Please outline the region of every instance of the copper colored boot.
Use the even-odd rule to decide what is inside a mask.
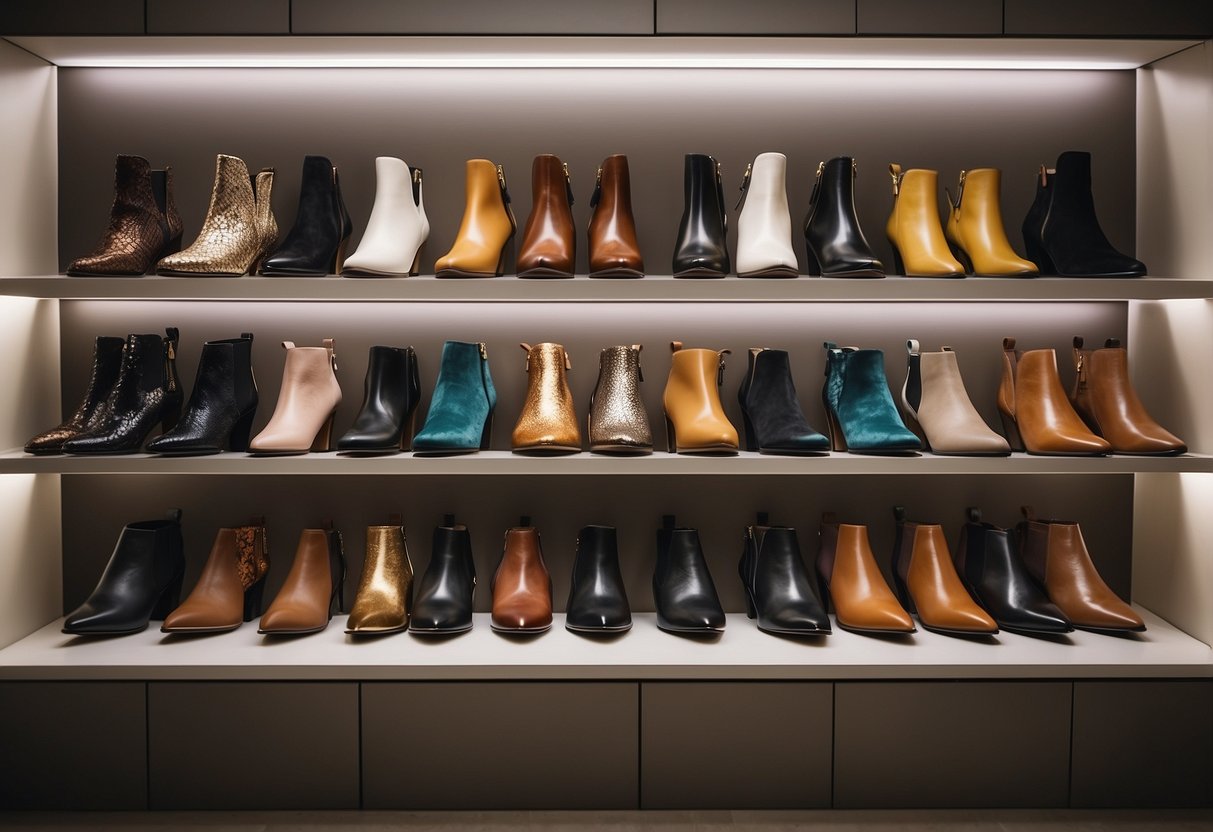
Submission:
[[[667,451],[682,453],[736,454],[740,442],[737,431],[725,415],[719,393],[719,388],[723,381],[724,363],[728,350],[718,351],[707,349],[683,349],[682,342],[676,341],[670,343],[673,354],[671,370],[663,396],[663,400],[667,429]]]
[[[575,266],[575,231],[572,209],[574,198],[567,165],[554,155],[546,154],[534,157],[532,179],[533,202],[517,257],[517,276],[524,278],[572,278]]]
[[[305,529],[301,534],[293,564],[281,589],[261,619],[258,632],[262,634],[303,634],[324,630],[331,619],[334,604],[342,613],[344,609],[343,595],[345,574],[345,564],[340,533],[329,529]]]
[[[1078,522],[1034,519],[1030,507],[1024,507],[1025,520],[1019,524],[1018,533],[1021,557],[1032,575],[1042,583],[1050,599],[1078,629],[1104,633],[1138,632],[1146,629],[1145,623],[1130,605],[1121,600],[1101,578],[1087,551]]]
[[[270,565],[264,520],[258,517],[250,526],[220,529],[213,544],[210,554],[197,583],[187,599],[164,620],[161,630],[166,633],[198,633],[231,631],[261,615],[261,610],[265,581]]]
[[[832,513],[823,516],[820,532],[821,544],[817,561],[817,568],[832,602],[838,625],[845,630],[864,633],[904,634],[917,632],[910,615],[899,603],[883,577],[871,550],[866,527],[859,525],[840,524]]]
[[[606,158],[598,170],[596,186],[590,204],[593,211],[588,230],[589,256],[589,276],[593,278],[640,278],[644,276],[644,265],[640,250],[631,202],[630,177],[627,156],[617,154]]]
[[[505,537],[503,555],[492,581],[492,604],[491,627],[497,631],[524,633],[539,633],[549,629],[552,622],[552,596],[551,579],[543,559],[538,531],[530,523],[530,517],[521,517],[520,526],[507,530]]]
[[[1130,379],[1127,363],[1127,352],[1117,339],[1108,339],[1103,349],[1083,350],[1083,338],[1074,337],[1075,382],[1070,398],[1075,409],[1089,427],[1110,443],[1114,452],[1139,455],[1171,455],[1184,453],[1187,449],[1183,441],[1166,430],[1152,418],[1138,396]]]
[[[551,343],[543,343],[532,346],[524,343],[520,345],[527,355],[528,388],[522,411],[513,432],[512,447],[515,452],[542,453],[578,453],[581,449],[581,437],[572,397],[567,383],[566,372],[571,369],[571,362],[563,346]]]
[[[1003,370],[998,395],[998,405],[1005,432],[1012,449],[1040,455],[1103,455],[1111,452],[1111,445],[1090,431],[1069,402],[1059,377],[1055,351],[1051,349],[1016,351],[1014,338],[1004,338]]]
[[[466,162],[465,212],[453,247],[435,263],[436,276],[441,278],[486,277],[500,276],[504,270],[508,244],[515,234],[516,222],[512,211],[503,168],[485,159],[473,159]]]

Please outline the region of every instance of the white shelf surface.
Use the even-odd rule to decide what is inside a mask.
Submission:
[[[532,637],[504,636],[490,630],[488,614],[477,614],[472,632],[440,640],[401,633],[360,641],[344,634],[345,616],[335,616],[326,631],[306,636],[269,638],[257,635],[255,623],[246,623],[238,631],[210,636],[166,636],[154,625],[138,635],[98,639],[65,636],[58,620],[0,652],[0,679],[83,680],[398,680],[636,679],[824,679],[1206,677],[1213,675],[1213,650],[1147,611],[1140,610],[1149,629],[1141,635],[1119,637],[1077,632],[1053,641],[1009,634],[976,641],[923,632],[899,638],[868,637],[835,629],[832,635],[803,639],[764,635],[742,614],[729,615],[725,633],[714,639],[687,638],[658,631],[653,613],[636,614],[632,631],[609,639],[576,635],[565,630],[561,614],[547,633]]]
[[[537,456],[498,451],[439,457],[419,457],[406,453],[383,456],[345,456],[335,452],[260,457],[238,452],[196,457],[169,457],[138,454],[104,456],[32,456],[16,448],[0,455],[0,474],[129,474],[292,475],[296,474],[457,476],[464,475],[536,476],[667,475],[809,475],[840,474],[867,475],[965,475],[1112,474],[1213,472],[1213,456],[1194,454],[1172,457],[1115,456],[1105,457],[1036,456],[1019,453],[1006,457],[966,457],[925,454],[914,456],[878,456],[836,452],[817,457],[764,455],[745,451],[733,456],[670,454],[661,450],[646,456],[610,456],[585,452],[559,456]]]
[[[1062,278],[979,278],[949,279],[894,276],[878,279],[800,278],[792,279],[723,278],[719,279],[676,279],[668,275],[651,275],[641,279],[592,279],[584,275],[569,279],[519,279],[513,276],[472,279],[438,279],[431,275],[407,278],[283,277],[105,277],[87,278],[54,275],[0,277],[0,295],[58,299],[167,300],[245,300],[339,302],[377,301],[426,302],[721,302],[852,302],[875,301],[945,302],[1001,301],[1008,302],[1107,301],[1213,298],[1213,280],[1152,277],[1138,279]]]

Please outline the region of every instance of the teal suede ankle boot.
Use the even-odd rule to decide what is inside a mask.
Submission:
[[[919,438],[905,426],[894,403],[885,374],[883,352],[875,349],[840,348],[834,342],[824,342],[827,353],[826,380],[822,395],[827,414],[830,439],[834,450],[873,454],[911,454],[922,448]]]
[[[496,402],[496,394],[491,377],[485,344],[448,341],[444,344],[438,379],[423,428],[414,438],[413,447],[415,455],[444,455],[470,453],[489,448],[493,412]]]

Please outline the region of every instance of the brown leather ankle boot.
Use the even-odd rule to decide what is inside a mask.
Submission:
[[[885,580],[871,550],[866,527],[860,525],[840,524],[831,512],[823,516],[820,532],[821,543],[817,561],[817,568],[832,602],[839,627],[845,630],[864,633],[905,634],[917,632],[910,615],[898,602]]]
[[[572,209],[574,198],[567,165],[554,155],[545,154],[536,157],[533,162],[532,181],[533,202],[517,257],[517,276],[523,278],[573,278],[575,264],[575,231]]]
[[[1111,445],[1090,431],[1068,401],[1058,373],[1055,350],[1049,349],[1016,351],[1014,338],[1004,338],[1003,371],[998,394],[998,405],[1005,432],[1012,449],[1040,455],[1103,455],[1111,452]]]
[[[230,631],[260,615],[265,582],[270,565],[264,519],[257,517],[250,526],[220,529],[199,579],[189,597],[166,618],[161,629],[164,633],[194,633]]]
[[[593,278],[640,278],[644,276],[644,268],[631,204],[630,177],[627,156],[617,154],[606,158],[598,170],[596,186],[590,204],[593,211],[588,230],[589,258],[589,276]]]
[[[520,526],[506,531],[503,554],[492,581],[492,607],[491,626],[494,630],[521,633],[537,633],[547,631],[552,623],[552,591],[551,578],[543,559],[539,534],[530,524],[530,517],[520,518]]]
[[[302,530],[292,567],[279,593],[261,619],[258,632],[264,634],[303,634],[325,630],[331,618],[333,605],[344,612],[344,592],[345,564],[340,533],[329,528]]]

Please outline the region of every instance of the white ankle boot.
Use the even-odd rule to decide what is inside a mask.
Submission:
[[[420,170],[412,170],[400,159],[392,157],[376,157],[376,196],[366,231],[356,252],[345,261],[342,273],[349,276],[405,276],[418,274],[421,248],[428,236],[429,223],[425,213]]]
[[[791,241],[791,221],[786,190],[786,157],[780,153],[769,152],[758,155],[747,173],[743,206],[738,220],[737,269],[739,277],[795,277],[799,275],[797,259]]]

